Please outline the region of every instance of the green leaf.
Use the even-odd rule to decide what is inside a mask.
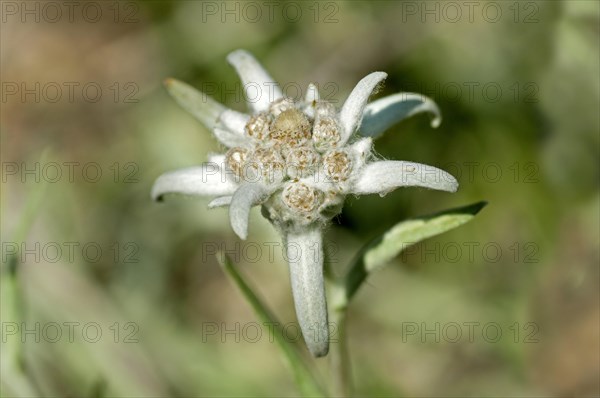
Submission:
[[[471,205],[444,211],[427,216],[411,219],[398,223],[383,235],[374,239],[363,247],[355,257],[343,281],[345,297],[337,300],[337,307],[345,307],[371,272],[381,268],[407,248],[421,241],[460,226],[471,220],[488,202],[479,202]]]
[[[222,112],[228,109],[214,100],[206,94],[181,81],[171,78],[164,80],[164,84],[171,96],[176,100],[179,105],[191,114],[209,129],[213,128]]]
[[[302,394],[311,397],[327,395],[318,382],[310,367],[301,354],[297,346],[285,339],[281,325],[282,325],[257,296],[235,268],[228,257],[223,253],[218,253],[217,256],[219,262],[225,272],[240,290],[244,297],[250,304],[261,321],[266,324],[273,325],[273,333],[274,339],[291,369],[294,375],[295,380]]]

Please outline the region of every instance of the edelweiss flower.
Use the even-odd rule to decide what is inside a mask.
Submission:
[[[284,96],[280,89],[252,55],[242,50],[236,50],[226,58],[237,71],[242,81],[249,103],[251,114],[245,114],[226,108],[183,83],[170,79],[166,83],[169,90],[183,107],[189,111],[211,130],[219,141],[229,149],[225,154],[210,156],[209,163],[164,174],[156,180],[151,196],[158,201],[164,194],[177,193],[214,197],[209,207],[228,206],[231,226],[240,239],[246,239],[250,208],[261,204],[263,214],[280,233],[286,247],[296,312],[306,344],[314,357],[327,355],[329,344],[328,321],[323,275],[322,231],[325,224],[341,211],[346,195],[378,194],[382,196],[398,187],[417,186],[453,192],[459,185],[451,175],[433,167],[405,161],[373,161],[372,140],[393,124],[409,116],[423,111],[435,114],[432,126],[440,125],[439,109],[430,99],[416,94],[402,93],[386,97],[367,104],[369,96],[386,77],[386,73],[374,72],[361,79],[339,111],[330,103],[319,98],[317,87],[310,83],[304,101],[297,102]]]

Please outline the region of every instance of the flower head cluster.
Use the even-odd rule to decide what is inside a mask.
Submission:
[[[237,184],[253,184],[261,187],[267,200],[262,203],[264,214],[281,230],[301,229],[313,224],[323,224],[340,211],[344,196],[348,191],[348,182],[354,170],[359,170],[370,151],[370,139],[366,138],[354,145],[346,146],[341,141],[341,129],[335,109],[332,104],[316,97],[316,87],[311,86],[306,101],[295,103],[292,99],[283,97],[272,102],[267,109],[250,116],[244,126],[243,135],[245,141],[229,149],[225,155],[224,168]],[[242,237],[246,233],[242,230],[236,230]],[[229,198],[222,198],[220,203],[226,203]]]
[[[369,97],[387,75],[382,72],[371,73],[360,81],[340,109],[319,97],[317,87],[311,83],[303,101],[295,101],[284,96],[279,87],[273,90],[272,79],[252,55],[240,49],[228,55],[228,60],[238,72],[246,88],[261,88],[261,96],[249,104],[253,113],[245,114],[226,108],[183,83],[172,79],[167,81],[167,88],[179,103],[213,131],[216,138],[229,149],[223,155],[211,155],[211,163],[167,173],[158,178],[151,193],[156,200],[169,193],[180,193],[213,197],[208,207],[229,206],[230,221],[233,229],[240,238],[247,238],[249,212],[252,207],[260,204],[263,214],[279,231],[288,249],[295,249],[297,256],[289,256],[291,281],[297,316],[308,348],[316,356],[326,355],[328,349],[327,311],[323,278],[322,228],[331,218],[340,213],[346,194],[382,194],[403,186],[417,186],[454,192],[459,185],[451,175],[433,167],[405,161],[372,161],[372,141],[390,126],[407,117],[420,112],[429,112],[435,115],[432,125],[436,126],[440,123],[439,109],[430,99],[416,94],[402,93],[386,97],[368,104]]]

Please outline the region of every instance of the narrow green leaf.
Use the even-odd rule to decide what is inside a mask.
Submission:
[[[171,78],[164,80],[164,84],[171,96],[176,100],[179,105],[191,114],[209,129],[213,128],[222,112],[226,110],[227,108],[214,100],[206,94],[181,81]]]
[[[382,267],[407,248],[421,241],[455,228],[470,221],[488,202],[479,202],[471,205],[444,211],[427,216],[411,219],[398,223],[383,235],[374,239],[363,247],[355,257],[344,279],[345,300],[339,302],[338,307],[346,306],[370,273]]]
[[[282,328],[282,324],[260,300],[233,265],[228,257],[223,253],[218,253],[217,257],[220,264],[225,272],[239,289],[245,298],[250,304],[261,321],[269,325],[273,325],[274,331],[273,336],[283,355],[290,367],[294,375],[295,380],[300,390],[303,395],[312,397],[319,396],[327,396],[318,382],[310,367],[301,354],[296,346],[285,339]]]

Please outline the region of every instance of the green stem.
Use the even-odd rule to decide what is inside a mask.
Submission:
[[[346,317],[347,311],[346,307],[333,310],[332,319],[333,324],[336,329],[337,341],[332,345],[331,358],[331,365],[333,373],[333,388],[334,396],[341,397],[347,397],[352,396],[352,389],[353,391],[351,368],[347,342]]]
[[[333,383],[333,392],[335,397],[348,397],[352,396],[353,387],[351,367],[348,347],[347,328],[347,317],[348,305],[346,289],[343,279],[334,279],[330,273],[328,280],[330,283],[328,284],[329,302],[332,339],[330,354],[330,360]]]
[[[349,292],[349,288],[352,288],[348,282],[349,278],[348,274],[342,277],[336,274],[326,256],[325,267],[325,276],[328,283],[327,287],[329,308],[330,321],[332,324],[330,331],[332,338],[330,350],[330,360],[333,395],[337,397],[352,397],[354,389],[348,341],[347,328],[347,318],[349,299],[360,284],[360,282],[354,287],[354,291]],[[357,279],[364,280],[366,276],[361,278],[360,275]]]

